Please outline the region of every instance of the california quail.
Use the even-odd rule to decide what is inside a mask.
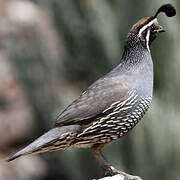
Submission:
[[[132,28],[128,34],[125,43],[123,56],[119,65],[106,75],[96,81],[59,115],[53,129],[52,129],[23,149],[7,159],[8,162],[23,155],[31,154],[49,151],[54,151],[64,149],[71,147],[91,147],[95,157],[108,175],[113,175],[119,172],[109,164],[102,155],[101,150],[104,146],[127,134],[140,120],[148,109],[151,102],[153,90],[153,65],[149,47],[154,40],[164,29],[157,23],[157,17],[160,12],[164,12],[169,17],[173,16],[177,13],[175,9],[171,4],[167,4],[160,7],[154,16],[145,17],[137,22]],[[127,175],[125,173],[121,172],[120,173]]]

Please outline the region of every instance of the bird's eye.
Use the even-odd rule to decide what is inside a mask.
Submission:
[[[151,27],[151,31],[155,31],[155,26],[153,24]]]

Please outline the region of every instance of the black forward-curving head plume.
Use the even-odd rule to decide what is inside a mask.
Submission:
[[[154,17],[155,19],[157,17],[159,13],[163,12],[169,17],[175,16],[176,15],[176,11],[174,7],[170,4],[165,4],[161,6],[157,11]]]

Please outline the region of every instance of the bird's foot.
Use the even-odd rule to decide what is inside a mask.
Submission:
[[[105,169],[105,176],[113,176],[119,174],[122,176],[124,176],[124,180],[142,180],[140,177],[131,175],[121,171],[119,171],[112,166],[111,166]]]

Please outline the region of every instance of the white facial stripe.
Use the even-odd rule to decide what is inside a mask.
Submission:
[[[146,37],[146,45],[149,52],[150,52],[149,43],[150,32],[150,28],[147,32]]]
[[[140,37],[143,31],[149,27],[155,22],[157,22],[157,18],[154,19],[140,29],[138,36]]]

